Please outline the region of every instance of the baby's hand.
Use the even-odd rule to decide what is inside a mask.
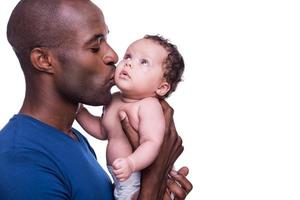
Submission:
[[[118,158],[112,163],[113,169],[113,171],[118,180],[122,182],[123,181],[124,181],[133,173],[134,169],[133,162],[129,159],[131,158]]]

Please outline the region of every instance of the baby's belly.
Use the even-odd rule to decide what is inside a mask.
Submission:
[[[108,165],[112,165],[113,161],[118,158],[122,157],[126,157],[130,155],[132,153],[132,149],[126,137],[120,137],[116,138],[113,138],[108,140],[108,142],[106,154],[107,163]]]

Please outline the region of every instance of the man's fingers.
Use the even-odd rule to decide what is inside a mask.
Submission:
[[[120,111],[119,114],[120,120],[122,121],[127,119],[124,119],[128,116],[127,115],[124,111]]]
[[[167,187],[168,187],[169,190],[173,192],[172,193],[177,197],[174,199],[178,200],[176,199],[185,199],[186,195],[187,197],[187,192],[182,188],[174,181],[175,182],[169,182]]]
[[[173,165],[177,158],[180,156],[184,149],[182,145],[182,140],[180,136],[177,136],[174,142],[171,146],[172,146],[173,150],[170,154],[169,158],[168,159],[168,163],[172,165]]]
[[[127,115],[124,111],[120,111],[119,115],[121,123],[122,123],[122,127],[126,129],[124,130],[130,130],[132,128],[129,122]]]
[[[188,168],[184,167],[180,169],[181,170],[177,172],[175,171],[171,171],[170,174],[173,178],[174,179],[176,184],[178,184],[181,189],[187,194],[191,191],[193,187],[190,181],[187,179],[185,174],[189,173],[188,172]],[[173,187],[175,187],[174,185]]]
[[[162,107],[164,115],[165,118],[167,123],[166,126],[167,127],[169,127],[169,122],[172,122],[173,121],[172,117],[173,118],[174,111],[172,107],[164,100],[160,100],[160,103]]]
[[[139,136],[137,132],[135,130],[130,124],[127,116],[125,112],[124,111],[120,111],[119,115],[120,117],[122,128],[126,135],[134,151],[139,145]]]
[[[177,145],[178,135],[173,119],[172,117],[171,122],[169,119],[169,123],[167,127],[166,125],[165,141],[163,142],[166,142],[172,146],[175,147],[172,145]]]
[[[171,193],[167,187],[166,190],[164,194],[163,200],[172,200],[171,195]],[[170,183],[168,179],[168,181],[168,186]]]
[[[165,111],[169,110],[171,107],[165,100],[160,100],[160,103],[162,107],[164,114],[165,112]]]
[[[181,167],[178,171],[178,173],[183,175],[186,176],[188,175],[189,171],[190,170],[186,167]]]

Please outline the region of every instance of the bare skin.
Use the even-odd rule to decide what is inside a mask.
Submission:
[[[21,52],[24,47],[31,49],[28,54],[24,53],[19,59],[21,63],[25,78],[26,86],[26,91],[24,101],[19,113],[26,114],[47,124],[56,128],[75,140],[77,139],[71,129],[73,123],[80,103],[97,106],[108,104],[111,99],[110,89],[114,84],[113,80],[115,67],[118,57],[114,50],[108,44],[106,38],[109,31],[104,19],[104,17],[100,9],[91,2],[84,0],[59,0],[59,12],[54,14],[60,19],[58,23],[62,23],[62,27],[66,29],[58,37],[65,32],[71,33],[68,38],[58,38],[63,41],[66,40],[69,42],[59,47],[55,47],[39,44],[31,41],[39,32],[28,34],[38,28],[47,25],[46,30],[56,29],[53,33],[62,31],[55,26],[47,27],[51,25],[44,22],[45,18],[36,18],[28,24],[31,26],[26,30],[22,31],[24,38],[8,38],[16,51]],[[166,191],[167,182],[165,181],[161,184],[160,180],[154,178],[154,174],[163,175],[170,170],[174,162],[183,150],[180,139],[177,134],[172,132],[165,135],[165,146],[170,146],[175,145],[178,147],[173,149],[167,148],[161,150],[162,155],[173,155],[163,163],[165,156],[160,156],[155,163],[143,172],[142,189],[140,199],[161,199]],[[171,130],[176,130],[171,118],[166,118],[167,126]],[[156,196],[158,198],[148,198],[149,193]],[[35,2],[34,6],[40,4],[36,1],[27,1],[28,3]],[[176,193],[176,190],[169,186],[169,190]],[[165,175],[162,180],[167,180]],[[33,6],[29,4],[28,9]],[[39,13],[39,8],[35,10]],[[50,40],[50,36],[45,38]],[[36,27],[30,27],[36,25]]]
[[[170,175],[171,178],[168,178],[168,172],[170,172],[176,160],[183,151],[182,141],[180,137],[178,136],[173,119],[173,109],[169,106],[167,102],[162,100],[161,103],[164,112],[166,123],[166,129],[164,137],[164,140],[157,158],[150,166],[142,171],[142,182],[141,193],[139,197],[141,199],[162,199],[166,200],[170,199],[170,191],[175,194],[176,199],[184,199],[187,195],[192,189],[192,184],[186,178],[188,171],[188,167],[183,167],[179,169],[177,173],[174,170]],[[121,111],[120,116],[122,125],[125,133],[129,139],[134,150],[138,147],[139,143],[139,137],[137,132],[131,126],[127,118],[126,113],[122,112]],[[151,185],[159,184],[162,183],[162,186],[159,188],[153,188],[153,190],[145,189],[144,185],[148,184]],[[152,172],[156,171],[155,178],[150,178],[155,173]],[[167,168],[163,168],[162,166],[168,166]],[[180,185],[176,184],[179,183]]]
[[[82,8],[82,12],[78,12],[70,2],[66,1],[61,10],[61,17],[65,19],[72,28],[76,24],[86,24],[86,27],[79,28],[72,30],[77,33],[76,41],[72,45],[71,49],[63,50],[68,60],[63,63],[60,61],[59,54],[56,49],[42,48],[34,48],[31,52],[32,67],[28,66],[25,73],[26,81],[26,95],[20,113],[26,114],[57,128],[71,137],[75,137],[71,131],[71,127],[75,118],[75,113],[78,107],[79,100],[88,104],[101,105],[110,101],[111,97],[110,90],[113,85],[114,65],[118,60],[117,54],[114,51],[108,44],[105,39],[108,32],[103,16],[100,10],[90,3],[87,4],[81,1],[76,1],[77,6]],[[96,34],[103,35],[101,39],[101,50],[96,54],[91,54],[88,49],[98,45],[97,37],[92,45],[87,45],[87,41]],[[97,17],[97,20],[90,23],[86,23],[91,17]],[[96,89],[87,91],[85,88],[90,84]],[[100,84],[97,87],[95,83]]]

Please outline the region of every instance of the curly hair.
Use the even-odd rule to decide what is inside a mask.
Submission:
[[[166,80],[170,85],[170,90],[163,96],[158,98],[166,98],[173,92],[174,92],[179,82],[182,81],[182,75],[185,67],[183,58],[182,57],[178,50],[176,45],[172,44],[169,40],[165,38],[160,35],[146,35],[145,34],[144,39],[149,39],[160,44],[168,53],[168,54],[164,62],[165,69],[164,76]]]

